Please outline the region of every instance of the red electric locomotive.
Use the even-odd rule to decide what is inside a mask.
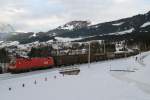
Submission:
[[[9,66],[9,71],[12,72],[22,72],[31,70],[40,69],[46,68],[50,68],[54,66],[54,61],[52,57],[41,57],[39,58],[17,58],[14,60],[12,60]]]

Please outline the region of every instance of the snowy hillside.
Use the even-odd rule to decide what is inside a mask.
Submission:
[[[81,72],[80,71],[79,75],[70,76],[64,75],[66,76],[59,74],[59,69],[52,69],[33,72],[25,73],[18,75],[5,74],[0,76],[0,96],[2,100],[51,100],[49,99],[56,100],[149,100],[150,96],[150,88],[149,73],[150,71],[149,66],[150,52],[145,52],[147,53],[141,53],[143,54],[136,56],[138,57],[137,61],[135,58],[137,57],[131,57],[122,59],[105,61],[91,64],[89,68],[87,64],[80,65],[76,65],[80,68]],[[129,70],[134,72],[129,72],[109,71],[111,70]],[[144,67],[141,63],[145,63]]]
[[[75,41],[77,37],[78,38],[82,37],[83,38],[79,41],[99,40],[103,39],[110,40],[110,39],[115,40],[117,39],[122,40],[125,38],[125,39],[129,40],[134,38],[135,40],[138,39],[142,39],[139,37],[148,38],[150,37],[148,33],[150,32],[150,12],[149,12],[145,14],[140,14],[135,16],[121,19],[113,21],[108,22],[100,23],[93,25],[88,21],[72,21],[58,27],[47,32],[31,33],[33,32],[19,34],[8,37],[8,39],[6,40],[13,41],[18,41],[21,43],[28,43],[38,41],[42,41],[40,42],[46,41],[53,40],[56,38],[54,37],[67,38],[75,38]],[[129,33],[131,34],[128,34]]]

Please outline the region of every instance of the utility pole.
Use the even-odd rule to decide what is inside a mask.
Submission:
[[[56,54],[57,58],[56,56],[57,60],[57,68],[58,66],[58,61],[59,49],[59,45],[58,41],[56,41],[56,45],[57,49]]]
[[[91,56],[90,50],[91,52],[90,47],[90,42],[88,42],[89,48],[88,61],[88,68],[90,68],[90,57],[91,59],[90,54]]]
[[[59,52],[59,48],[58,43],[59,45],[58,41],[56,42],[57,48],[57,57]]]
[[[88,42],[81,42],[87,44],[88,44],[88,59],[87,57],[88,63],[88,68],[90,68],[90,64],[91,60],[90,62],[91,56],[91,50],[90,45],[91,47],[91,42],[90,41]],[[72,42],[75,43],[81,43],[79,42]]]
[[[106,53],[106,49],[105,42],[104,40],[104,55]]]

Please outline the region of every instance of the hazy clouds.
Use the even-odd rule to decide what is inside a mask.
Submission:
[[[148,0],[1,0],[0,3],[0,23],[12,24],[17,31],[36,31],[34,32],[41,31],[46,31],[50,29],[54,28],[67,22],[73,20],[90,20],[94,23],[96,23],[113,20],[130,16],[140,13],[145,13],[150,10],[150,1]]]

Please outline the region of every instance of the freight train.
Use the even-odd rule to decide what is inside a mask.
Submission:
[[[30,58],[16,58],[16,59],[11,61],[9,65],[8,71],[14,73],[19,72],[30,71],[40,69],[56,67],[60,66],[64,66],[78,64],[87,63],[88,61],[88,54],[82,54],[78,55],[64,55],[49,57]],[[104,60],[108,59],[121,58],[130,56],[135,55],[139,52],[135,53],[135,52],[133,53],[127,53],[129,54],[122,53],[116,54],[118,53],[101,54],[91,54],[90,61],[91,62]]]

